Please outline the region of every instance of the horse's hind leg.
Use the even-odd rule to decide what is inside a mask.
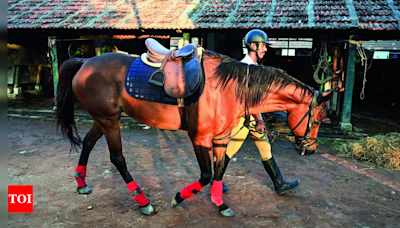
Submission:
[[[103,134],[100,129],[97,125],[95,122],[85,137],[83,143],[83,148],[80,157],[78,165],[75,172],[75,178],[78,184],[78,186],[77,191],[81,194],[90,194],[91,190],[87,185],[85,181],[86,172],[87,164],[90,153],[92,150],[94,146],[97,141]]]
[[[109,147],[110,155],[110,160],[116,167],[125,181],[128,187],[130,193],[132,197],[135,201],[139,203],[141,212],[147,215],[150,215],[154,213],[154,209],[147,198],[144,195],[142,190],[136,183],[131,176],[127,169],[125,159],[122,153],[122,147],[120,129],[120,118],[119,114],[109,118],[101,118],[97,120],[106,138]]]

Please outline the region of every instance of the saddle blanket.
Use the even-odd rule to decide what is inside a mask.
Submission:
[[[146,64],[138,57],[132,64],[126,76],[125,85],[127,93],[134,98],[149,101],[173,105],[178,105],[176,98],[171,97],[167,95],[163,87],[154,85],[149,83],[148,81],[150,77],[158,68],[152,67]],[[190,96],[184,99],[184,105],[187,106],[191,105],[197,102],[202,93],[204,88],[205,80],[204,71],[201,63],[201,67],[203,72],[202,77],[202,81],[197,90]]]

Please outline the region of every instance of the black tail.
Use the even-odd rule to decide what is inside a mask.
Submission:
[[[59,73],[59,80],[57,88],[56,101],[56,112],[57,130],[61,126],[61,131],[63,135],[69,139],[71,144],[71,151],[73,147],[76,151],[82,144],[82,140],[77,133],[77,129],[75,124],[74,115],[74,103],[76,99],[72,89],[72,80],[75,75],[84,63],[86,59],[78,58],[73,58],[64,62],[61,67]]]

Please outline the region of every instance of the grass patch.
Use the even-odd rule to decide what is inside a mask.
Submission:
[[[377,135],[372,137],[368,137],[357,141],[351,142],[344,142],[334,145],[333,148],[338,151],[338,152],[354,159],[364,161],[375,164],[381,167],[394,170],[400,170],[400,133],[393,132],[382,135]]]

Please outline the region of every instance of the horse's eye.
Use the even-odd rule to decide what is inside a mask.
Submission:
[[[314,121],[314,125],[317,126],[320,124],[318,121]]]

